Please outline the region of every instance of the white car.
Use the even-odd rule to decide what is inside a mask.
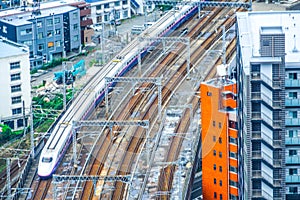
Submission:
[[[91,25],[91,27],[92,28],[96,31],[98,31],[96,32],[102,31],[102,25],[100,24],[95,24]]]

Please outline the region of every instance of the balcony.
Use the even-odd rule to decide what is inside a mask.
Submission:
[[[288,87],[300,87],[300,79],[285,79],[285,86]]]
[[[300,106],[300,99],[285,99],[285,106]]]
[[[85,27],[93,24],[93,23],[92,19],[89,19],[88,17],[88,19],[80,21],[80,25],[81,27]]]
[[[255,178],[262,178],[262,175],[261,170],[253,170],[252,173],[252,177]]]
[[[286,182],[289,183],[300,183],[300,175],[287,175],[286,178]]]
[[[286,137],[285,140],[285,144],[288,145],[300,145],[300,138],[298,137]]]
[[[257,198],[262,198],[262,190],[260,189],[252,189],[252,197]]]
[[[263,73],[255,72],[254,71],[251,75],[252,80],[261,80],[267,84],[268,85],[275,89],[280,89],[280,83],[279,81],[275,81],[271,79],[266,75]]]
[[[286,118],[285,121],[285,125],[288,126],[300,126],[300,119],[298,118]]]
[[[300,156],[287,156],[286,159],[286,164],[300,164]]]
[[[80,17],[87,16],[87,15],[91,15],[91,9],[90,8],[88,9],[81,9],[80,12]]]
[[[265,160],[266,161],[272,165],[273,165],[273,158],[266,153],[261,151],[252,151],[252,158],[261,159]]]
[[[275,187],[281,187],[282,185],[282,179],[274,179],[273,184]]]

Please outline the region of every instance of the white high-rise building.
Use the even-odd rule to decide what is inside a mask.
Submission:
[[[31,99],[30,72],[29,50],[28,47],[18,44],[0,37],[0,76],[1,74],[0,83],[0,97],[1,101],[0,106],[0,123],[3,123],[9,126],[14,130],[22,129],[26,123],[24,123],[24,118],[26,122],[30,111]]]
[[[271,12],[251,12],[237,13],[237,26],[238,34],[237,57],[237,65],[238,99],[239,109],[238,113],[239,119],[239,131],[242,157],[240,165],[243,182],[241,195],[241,199],[260,199],[279,200],[290,199],[288,200],[300,199],[300,11],[287,11],[281,12],[273,11]]]

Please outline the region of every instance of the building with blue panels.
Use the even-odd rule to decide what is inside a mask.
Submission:
[[[35,9],[26,9],[21,12],[16,10],[7,14],[3,13],[0,18],[0,35],[10,40],[18,43],[27,45],[30,50],[30,58],[31,68],[39,67],[43,64],[41,63],[50,61],[54,58],[65,56],[67,52],[78,52],[81,46],[80,23],[80,13],[78,8],[66,5],[63,5],[58,7],[52,8],[39,9],[39,7],[35,7]]]
[[[242,159],[241,167],[239,172],[244,181],[243,190],[240,194],[242,199],[300,199],[300,58],[300,11],[289,11],[287,12],[253,12],[237,13],[237,26],[238,34],[237,57],[237,68],[239,116],[239,129]]]

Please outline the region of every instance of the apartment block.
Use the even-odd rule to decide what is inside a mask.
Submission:
[[[114,20],[117,20],[131,18],[131,3],[132,2],[128,0],[112,0],[108,1],[90,0],[85,1],[91,5],[91,17],[93,21],[93,24],[108,23],[109,23]],[[134,2],[135,2],[138,7],[140,6],[134,1],[131,1]]]
[[[224,76],[201,83],[200,89],[201,105],[202,145],[202,181],[203,199],[238,199],[239,193],[238,157],[238,133],[237,129],[236,102],[236,82],[231,80]]]
[[[276,12],[253,12],[237,13],[238,46],[237,51],[238,102],[239,129],[242,141],[242,152],[243,156],[241,172],[243,174],[244,186],[244,190],[241,194],[241,199],[300,199],[300,99],[300,17],[300,11],[294,11]]]
[[[39,4],[34,6],[34,7],[27,10],[26,9],[22,11],[17,9],[13,10],[4,11],[0,13],[0,36],[4,37],[17,43],[23,44],[28,46],[30,51],[30,62],[32,68],[39,67],[45,62],[51,61],[54,58],[65,57],[67,52],[76,52],[80,51],[81,45],[80,10],[77,8],[72,6],[64,5],[53,8],[45,8],[41,9]]]
[[[14,130],[22,129],[27,123],[26,122],[29,114],[31,102],[30,72],[29,51],[28,47],[23,45],[18,44],[0,37],[0,72],[1,76],[0,83],[0,96],[1,100],[0,109],[0,123],[3,123],[9,126]]]

